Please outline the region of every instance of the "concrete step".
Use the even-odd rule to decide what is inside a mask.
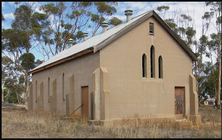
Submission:
[[[177,118],[175,120],[175,127],[179,128],[180,127],[190,127],[194,124],[191,123],[193,122],[188,120],[184,118],[181,119]]]

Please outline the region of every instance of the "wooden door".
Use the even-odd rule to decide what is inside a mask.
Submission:
[[[87,120],[89,119],[89,105],[88,90],[88,86],[84,86],[86,87],[82,87],[82,119]]]
[[[184,114],[184,89],[186,88],[182,87],[175,87],[175,114]]]

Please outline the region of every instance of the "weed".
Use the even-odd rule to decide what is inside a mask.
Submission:
[[[191,126],[189,123],[181,124],[170,118],[157,118],[154,116],[150,116],[147,118],[143,118],[136,114],[133,116],[128,116],[124,117],[121,121],[113,123],[113,127],[109,127],[92,125],[88,125],[85,121],[72,118],[67,118],[49,114],[39,113],[30,113],[26,111],[22,110],[18,111],[14,110],[8,110],[6,111],[2,110],[2,138],[221,138],[221,110],[214,110],[210,107],[205,107],[203,106],[199,108],[199,113],[202,119],[202,124],[198,127]]]

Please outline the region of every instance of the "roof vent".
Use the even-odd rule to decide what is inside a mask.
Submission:
[[[70,48],[72,46],[73,40],[71,37],[68,41],[69,47]]]
[[[84,41],[87,40],[88,34],[87,32],[83,32],[83,35]]]
[[[133,11],[131,10],[125,10],[125,14],[127,19],[127,22],[131,20],[131,16],[133,15]]]
[[[103,33],[107,30],[108,24],[107,22],[103,21],[101,24],[101,25],[103,28]]]

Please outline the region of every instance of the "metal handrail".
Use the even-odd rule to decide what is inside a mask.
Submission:
[[[70,116],[69,114],[69,117],[79,109],[83,104],[82,104],[75,110],[74,111]]]

